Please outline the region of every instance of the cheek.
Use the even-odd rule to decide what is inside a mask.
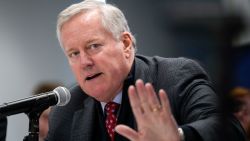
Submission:
[[[81,71],[79,66],[75,65],[70,65],[71,70],[75,76],[76,79],[79,80],[81,79]]]
[[[117,59],[115,60],[113,60],[112,64],[110,64],[109,70],[107,70],[109,74],[110,78],[112,82],[116,82],[124,79],[124,76],[125,78],[127,74],[127,70],[126,65],[124,60],[120,59],[121,60]]]

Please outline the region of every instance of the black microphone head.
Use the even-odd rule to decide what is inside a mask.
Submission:
[[[65,105],[70,101],[71,95],[68,89],[64,87],[59,86],[59,87],[56,88],[52,91],[56,93],[58,97],[58,101],[56,105],[59,106],[64,106]]]

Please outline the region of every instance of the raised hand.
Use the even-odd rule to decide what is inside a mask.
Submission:
[[[132,141],[180,141],[180,137],[178,132],[178,128],[174,119],[172,115],[171,110],[167,96],[164,90],[159,90],[159,100],[157,97],[153,87],[150,83],[144,84],[143,80],[137,80],[135,86],[130,86],[128,90],[129,98],[132,109],[137,123],[138,131],[135,130],[125,125],[116,125],[115,131]]]

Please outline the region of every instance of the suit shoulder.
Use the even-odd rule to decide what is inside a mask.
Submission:
[[[83,106],[83,102],[88,96],[83,92],[79,86],[80,85],[76,85],[74,86],[69,89],[71,96],[71,98],[68,104],[64,106],[57,106],[53,107],[53,111],[61,112],[65,113],[66,110],[67,112],[71,113],[79,109]]]
[[[187,75],[197,75],[202,74],[207,77],[207,73],[205,71],[198,62],[191,59],[186,58],[182,57],[176,58],[166,58],[157,56],[149,57],[141,55],[136,55],[136,67],[137,75],[135,76],[141,76],[141,72],[143,74],[147,74],[144,76],[148,77],[149,73],[155,75],[151,77],[168,77],[175,78],[172,76]]]
[[[67,105],[63,106],[56,106],[52,107],[52,109],[49,115],[49,127],[48,140],[54,140],[55,137],[56,139],[57,140],[69,140],[70,136],[70,134],[69,132],[71,129],[72,124],[73,120],[74,113],[84,107],[84,100],[88,98],[88,97],[81,89],[78,85],[76,85],[69,89],[71,96],[70,102]],[[69,134],[64,134],[67,133]]]
[[[182,57],[176,58],[165,58],[156,56],[156,57],[152,58],[157,62],[159,68],[164,70],[167,71],[167,70],[171,72],[178,73],[183,73],[188,72],[192,74],[193,73],[200,73],[205,74],[207,75],[206,71],[203,68],[200,63],[200,62],[197,61],[192,59]]]
[[[177,66],[179,65],[188,64],[199,65],[198,61],[195,61],[195,60],[183,57],[173,58],[168,58],[157,56],[150,57],[142,55],[137,54],[136,57],[136,58],[138,61],[139,62],[150,65],[162,63],[164,64]]]
[[[154,60],[158,62],[159,63],[170,65],[177,66],[175,67],[180,67],[184,65],[189,65],[193,66],[192,65],[196,66],[200,66],[200,63],[199,65],[198,61],[191,59],[183,57],[173,58],[167,58],[156,56],[152,58]]]

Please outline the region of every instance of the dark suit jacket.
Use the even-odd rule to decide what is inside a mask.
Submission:
[[[244,140],[244,135],[242,129],[237,120],[233,117],[228,118],[228,120],[221,120],[223,117],[219,109],[219,98],[211,86],[208,76],[200,66],[195,62],[191,60],[183,58],[169,58],[153,57],[151,58],[137,55],[132,69],[123,87],[123,96],[118,118],[118,124],[121,123],[136,129],[136,124],[132,113],[127,94],[127,89],[129,85],[133,85],[135,81],[140,78],[146,82],[152,83],[156,91],[163,89],[167,92],[170,102],[172,112],[179,126],[183,127],[186,138],[195,133],[199,140],[208,141],[220,140],[221,135],[228,135],[222,129],[222,121],[230,121],[227,122],[230,133],[230,139],[234,140]],[[50,115],[49,132],[47,140],[50,141],[107,141],[107,135],[104,124],[104,116],[99,102],[88,96],[81,90],[79,86],[75,86],[70,90],[72,97],[70,103],[63,107],[55,107]],[[115,137],[115,141],[127,141],[126,139],[116,134]]]
[[[7,124],[7,120],[4,116],[4,118],[0,118],[0,141],[5,141],[6,136]]]

